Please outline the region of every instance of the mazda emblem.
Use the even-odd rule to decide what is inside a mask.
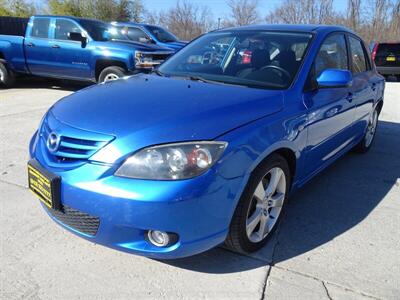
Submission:
[[[47,139],[47,143],[46,143],[48,150],[52,153],[56,152],[58,149],[60,141],[60,139],[59,135],[54,132],[51,132],[48,137]]]

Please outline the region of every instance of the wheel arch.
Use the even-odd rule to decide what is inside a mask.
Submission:
[[[376,106],[375,106],[378,111],[378,115],[380,114],[383,107],[383,99],[381,99],[377,102]]]
[[[119,60],[109,59],[100,59],[96,61],[95,70],[95,80],[98,81],[100,74],[104,69],[108,67],[115,66],[123,68],[126,71],[128,71],[127,65],[123,62]]]
[[[293,184],[295,177],[297,173],[297,169],[299,156],[299,152],[295,151],[290,145],[291,144],[283,143],[274,146],[266,150],[254,164],[250,167],[249,173],[251,173],[267,159],[274,154],[277,154],[284,158],[288,164],[290,172],[291,180],[291,184]]]

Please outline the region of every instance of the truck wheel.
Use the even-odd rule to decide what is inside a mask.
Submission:
[[[3,63],[1,61],[0,63],[0,82],[3,87],[5,86],[7,88],[11,87],[15,81],[15,76],[13,72],[7,69]]]
[[[98,82],[100,83],[110,81],[116,80],[122,77],[126,76],[126,72],[123,68],[116,66],[110,66],[112,67],[108,67],[102,70],[99,76]]]

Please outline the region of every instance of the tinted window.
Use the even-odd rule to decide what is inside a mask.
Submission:
[[[128,30],[127,34],[129,39],[133,41],[141,42],[143,41],[140,41],[141,38],[148,39],[148,37],[141,29],[130,27]]]
[[[187,77],[201,77],[207,80],[252,87],[272,89],[284,89],[290,86],[301,64],[307,47],[313,35],[306,33],[274,32],[251,30],[233,30],[207,34],[194,41],[173,56],[159,68],[160,72],[170,76]]]
[[[387,55],[385,56],[391,55],[395,55],[399,56],[400,54],[400,44],[379,44],[378,46],[377,55]]]
[[[352,70],[354,74],[355,74],[367,71],[367,67],[365,55],[362,44],[359,40],[352,37],[349,37],[350,47],[352,62]]]
[[[179,40],[171,33],[167,31],[160,27],[154,26],[146,26],[146,29],[152,33],[156,38],[158,41],[166,43],[171,42],[175,42]]]
[[[81,31],[79,27],[73,22],[69,20],[61,19],[57,19],[56,21],[55,34],[55,39],[66,40],[68,40],[68,33],[71,32],[76,32],[81,33]]]
[[[328,37],[323,43],[317,55],[315,62],[315,72],[316,78],[326,69],[333,69],[348,70],[348,59],[346,47],[346,41],[344,35],[340,34],[336,34]]]
[[[31,36],[33,37],[44,38],[48,38],[48,34],[49,28],[50,19],[46,18],[34,18],[31,32]]]
[[[79,19],[79,23],[86,31],[93,40],[98,41],[108,41],[110,40],[109,36],[109,32],[110,26],[104,22],[93,20],[83,19]]]

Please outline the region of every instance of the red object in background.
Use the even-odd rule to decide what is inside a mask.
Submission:
[[[379,45],[379,43],[376,43],[374,46],[371,57],[372,57],[372,60],[375,60]]]
[[[250,50],[245,50],[242,57],[242,64],[249,64],[251,63],[252,51]]]

